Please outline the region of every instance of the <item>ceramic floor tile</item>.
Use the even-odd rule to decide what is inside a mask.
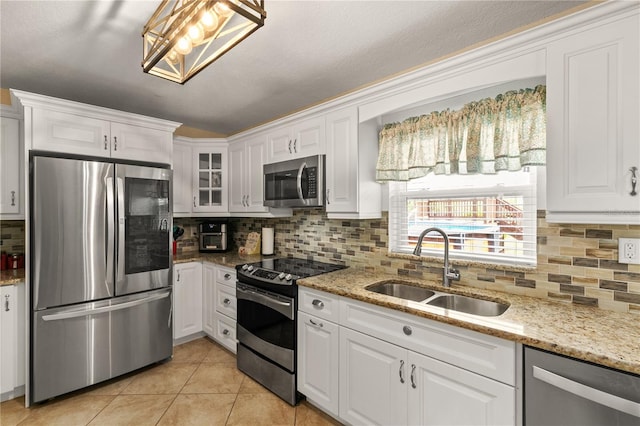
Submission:
[[[111,395],[115,396],[120,394],[134,379],[136,375],[129,375],[122,378],[114,379],[103,384],[96,385],[89,390],[83,393],[86,395]]]
[[[104,408],[94,420],[89,423],[92,426],[104,425],[105,426],[130,425],[142,426],[147,425],[155,425],[171,404],[176,395],[123,395],[115,397],[111,403]]]
[[[174,363],[170,362],[157,366],[142,373],[135,377],[131,382],[121,393],[122,395],[129,394],[177,394],[182,388],[197,368],[198,363]]]
[[[217,345],[205,338],[194,340],[174,347],[172,362],[202,362],[212,348],[216,347]]]
[[[208,363],[236,363],[236,356],[232,353],[217,344],[213,344],[210,349],[203,361],[203,362]]]
[[[24,407],[24,397],[20,397],[0,403],[0,425],[5,426],[15,426],[30,415],[30,410]]]
[[[181,392],[182,394],[199,393],[238,393],[244,377],[244,374],[238,370],[234,364],[223,363],[217,364],[201,363],[184,387]]]
[[[72,425],[86,425],[100,413],[115,397],[111,396],[87,395],[77,395],[65,399],[52,401],[43,405],[38,405],[29,409],[30,413],[28,417],[20,424],[21,426],[40,425],[52,426],[57,425],[67,426]]]
[[[204,425],[211,426],[225,425],[236,398],[236,394],[179,394],[159,422],[159,426],[185,425],[192,426]]]
[[[251,425],[294,425],[296,409],[271,393],[261,393],[259,394],[239,394],[233,407],[226,426]]]
[[[248,376],[245,376],[239,391],[239,393],[246,394],[265,393],[269,393],[270,391],[259,383],[254,380]]]
[[[342,424],[305,401],[302,401],[296,408],[295,426],[338,426]]]

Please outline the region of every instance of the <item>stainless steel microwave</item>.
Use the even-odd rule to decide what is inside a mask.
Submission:
[[[263,165],[264,179],[264,205],[270,207],[319,207],[324,205],[325,162],[324,155],[313,156]]]

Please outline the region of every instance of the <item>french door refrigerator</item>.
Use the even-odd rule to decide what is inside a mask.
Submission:
[[[44,153],[31,153],[30,166],[31,201],[30,206],[31,304],[29,402],[35,403],[112,378],[170,357],[172,353],[171,288],[172,270],[171,233],[172,216],[171,199],[171,169],[49,156]]]

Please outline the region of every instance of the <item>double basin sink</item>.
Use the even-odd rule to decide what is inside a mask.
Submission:
[[[501,315],[509,308],[508,304],[461,295],[444,293],[413,285],[409,283],[393,281],[385,281],[369,285],[364,289],[380,294],[392,296],[402,299],[425,303],[427,305],[485,317],[493,317]]]

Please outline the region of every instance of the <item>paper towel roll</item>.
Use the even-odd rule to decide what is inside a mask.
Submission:
[[[262,228],[262,255],[274,255],[274,228]]]

